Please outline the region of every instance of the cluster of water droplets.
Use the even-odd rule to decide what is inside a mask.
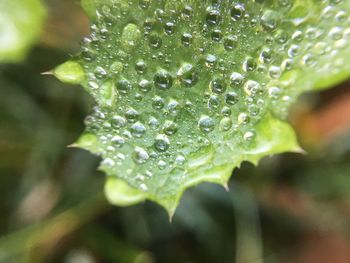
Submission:
[[[159,182],[153,178],[159,174],[176,174],[178,183],[182,183],[188,174],[188,167],[204,166],[211,167],[217,163],[231,160],[231,156],[253,146],[259,132],[254,129],[255,125],[270,111],[279,116],[285,116],[289,106],[300,92],[294,87],[311,80],[299,78],[301,71],[308,72],[309,76],[338,71],[337,65],[341,67],[345,58],[339,57],[337,53],[349,46],[350,32],[349,4],[341,0],[321,0],[310,6],[308,2],[288,0],[254,1],[186,1],[160,1],[150,0],[112,1],[98,7],[96,22],[91,27],[91,35],[83,40],[82,61],[88,76],[86,86],[96,99],[97,105],[85,122],[90,133],[97,134],[104,168],[128,179],[129,183],[143,190],[156,187]],[[204,148],[217,155],[220,161],[211,158],[209,162],[198,153]],[[321,15],[314,16],[321,9]]]

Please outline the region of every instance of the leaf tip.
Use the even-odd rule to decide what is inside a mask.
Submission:
[[[56,78],[65,83],[70,84],[81,84],[85,79],[85,73],[82,67],[78,62],[74,61],[68,61],[64,63],[55,68],[52,73]]]

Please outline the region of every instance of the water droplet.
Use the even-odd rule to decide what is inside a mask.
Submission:
[[[205,63],[207,67],[212,68],[215,66],[217,59],[218,58],[214,55],[210,54],[206,57],[206,61]]]
[[[281,70],[280,67],[276,66],[271,66],[269,69],[269,76],[274,79],[276,79],[280,78],[281,74]]]
[[[163,108],[165,104],[163,99],[161,97],[157,96],[153,98],[152,101],[152,105],[155,110],[159,110]]]
[[[215,126],[215,123],[213,119],[208,116],[202,116],[199,121],[198,124],[200,130],[206,133],[208,133],[214,130]]]
[[[173,79],[171,75],[166,71],[163,70],[155,74],[154,79],[154,83],[157,88],[164,90],[168,89],[171,87],[173,83]]]
[[[111,140],[111,141],[113,144],[114,145],[119,148],[123,146],[125,142],[125,139],[123,137],[119,136],[114,136]]]
[[[245,10],[245,8],[243,4],[235,4],[232,8],[230,12],[231,16],[234,21],[236,21],[240,19],[244,16]]]
[[[301,42],[303,39],[303,33],[299,30],[298,30],[294,32],[292,36],[292,39],[297,42]]]
[[[231,84],[234,86],[238,86],[242,84],[244,80],[243,74],[242,76],[241,74],[237,72],[233,72],[230,77]]]
[[[110,67],[111,74],[112,73],[116,75],[120,74],[123,70],[123,63],[122,63],[118,61],[113,63],[112,64]]]
[[[177,74],[181,81],[181,83],[188,87],[191,87],[195,85],[198,81],[198,75],[194,68],[191,64],[185,63],[187,64],[183,64],[181,68],[178,70]]]
[[[232,113],[231,109],[229,107],[225,106],[224,106],[221,111],[221,113],[223,116],[230,117]]]
[[[130,129],[131,130],[131,134],[136,137],[139,138],[143,136],[145,134],[146,130],[145,126],[141,123],[139,122],[137,122],[133,124]]]
[[[178,155],[175,160],[176,164],[181,166],[184,165],[184,164],[186,160],[184,156],[182,155]]]
[[[136,110],[132,109],[130,109],[125,112],[125,116],[128,122],[130,123],[134,123],[138,120],[139,116],[139,114]]]
[[[261,62],[266,63],[264,64],[269,64],[272,60],[272,51],[270,49],[266,49],[264,50],[260,53],[260,57],[259,57]]]
[[[220,130],[225,131],[227,131],[231,129],[232,125],[232,120],[230,118],[226,117],[225,117],[220,121]]]
[[[147,64],[144,61],[140,60],[142,61],[138,61],[135,66],[135,69],[137,73],[141,75],[145,73],[146,73],[147,68]]]
[[[187,47],[191,45],[192,43],[192,38],[193,38],[191,34],[189,33],[185,33],[182,36],[181,40],[183,45],[183,46]]]
[[[270,98],[275,100],[279,98],[281,94],[281,89],[278,87],[272,86],[274,87],[270,87],[268,90],[268,94]]]
[[[157,35],[151,35],[149,38],[149,44],[151,48],[157,49],[161,47],[162,45],[162,39]]]
[[[331,29],[329,33],[329,36],[334,40],[340,40],[342,38],[343,34],[343,28],[339,27],[335,27]]]
[[[166,168],[167,164],[165,161],[161,160],[160,159],[158,163],[158,167],[160,170],[164,170]]]
[[[114,163],[113,159],[109,158],[107,158],[103,160],[102,163],[103,166],[107,166],[111,167],[115,165],[115,161]]]
[[[208,104],[209,108],[214,109],[218,108],[220,105],[220,101],[219,97],[215,95],[211,95],[208,101]]]
[[[139,3],[141,8],[146,9],[150,6],[151,0],[140,0]]]
[[[277,13],[271,10],[266,10],[262,16],[261,19],[261,23],[263,27],[267,30],[274,30],[277,26]]]
[[[243,139],[246,141],[250,141],[254,138],[255,134],[253,132],[249,131],[247,132],[243,135]]]
[[[237,103],[238,101],[238,97],[237,93],[236,93],[232,91],[231,91],[227,93],[225,97],[225,102],[229,105],[233,105]]]
[[[150,117],[148,124],[151,129],[156,130],[159,126],[160,125],[158,120],[154,117]]]
[[[193,10],[191,6],[187,5],[183,8],[183,9],[181,14],[182,18],[186,19],[190,18],[190,17],[192,14]]]
[[[143,79],[139,82],[138,86],[141,91],[145,93],[149,92],[150,91],[152,87],[152,83],[150,81]]]
[[[226,89],[226,85],[224,84],[222,80],[218,79],[215,79],[210,82],[209,86],[212,92],[219,94],[224,93]]]
[[[163,126],[163,132],[167,135],[174,135],[177,131],[178,128],[177,127],[176,123],[172,121],[167,120],[167,122],[166,120]]]
[[[245,113],[240,113],[238,116],[238,123],[239,125],[243,124],[244,125],[248,124],[250,120],[248,115]]]
[[[250,96],[254,96],[260,89],[260,84],[257,82],[252,80],[248,80],[244,86],[244,89],[247,95],[248,94]]]
[[[96,90],[99,89],[99,86],[96,82],[90,81],[89,80],[88,85],[92,90]]]
[[[95,74],[96,78],[100,79],[104,78],[107,74],[106,70],[100,66],[97,66],[95,70]]]
[[[175,116],[177,115],[180,109],[180,105],[179,102],[173,99],[171,99],[166,107],[166,108],[167,111],[170,115]]]
[[[167,22],[165,25],[164,29],[166,34],[170,35],[174,34],[175,30],[175,24],[172,22]]]
[[[211,37],[213,41],[217,42],[221,41],[223,35],[220,29],[216,29],[211,33]]]
[[[136,147],[132,155],[132,157],[135,163],[139,164],[143,164],[149,159],[149,155],[146,150],[142,149],[144,148]]]
[[[206,17],[206,23],[210,26],[214,26],[218,24],[220,20],[221,17],[220,12],[219,10],[213,9],[209,9],[209,10]]]
[[[248,106],[248,112],[249,112],[251,116],[257,116],[259,114],[260,110],[260,109],[257,105],[253,104],[252,104]]]
[[[297,56],[299,52],[300,46],[296,45],[292,45],[288,50],[288,53],[289,57],[293,57]]]
[[[126,121],[125,118],[122,117],[118,115],[114,116],[113,115],[111,122],[113,126],[113,127],[118,128],[124,127],[126,125]]]
[[[244,71],[248,72],[249,71],[254,71],[256,69],[257,65],[257,64],[253,58],[248,58],[244,61],[243,66]]]
[[[230,51],[234,50],[237,46],[237,37],[232,35],[225,37],[224,42],[224,47],[226,51]]]
[[[170,143],[169,139],[166,135],[162,134],[158,134],[156,138],[154,144],[155,149],[160,152],[164,152],[168,150]]]
[[[125,79],[123,79],[118,81],[116,87],[117,85],[117,89],[120,94],[124,94],[124,95],[128,93],[132,88],[132,84],[127,80]]]

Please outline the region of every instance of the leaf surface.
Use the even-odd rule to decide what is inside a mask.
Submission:
[[[78,79],[95,100],[96,104],[90,116],[86,118],[86,131],[75,145],[102,156],[101,170],[107,174],[106,195],[111,202],[120,205],[127,205],[147,199],[157,202],[173,214],[184,191],[189,187],[205,181],[226,185],[233,169],[245,161],[256,163],[264,156],[288,151],[300,151],[293,130],[284,120],[292,103],[304,92],[328,87],[348,77],[350,72],[350,26],[349,21],[350,1],[334,0],[297,0],[195,1],[111,0],[99,1],[89,0],[82,2],[92,20],[90,37],[85,38],[81,53],[55,74],[61,79]],[[71,62],[79,74],[72,77]],[[85,77],[80,77],[83,70]]]

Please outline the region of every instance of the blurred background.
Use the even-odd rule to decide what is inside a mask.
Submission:
[[[97,263],[101,262],[142,263],[165,262],[204,263],[208,262],[269,263],[350,263],[350,82],[343,83],[333,89],[319,93],[307,94],[301,98],[290,114],[290,119],[298,134],[299,140],[307,154],[284,154],[263,159],[257,168],[247,162],[234,171],[230,183],[230,193],[217,185],[203,184],[187,191],[171,224],[163,208],[149,202],[126,208],[120,208],[109,205],[103,195],[104,175],[96,170],[100,160],[86,151],[65,147],[77,139],[84,128],[83,120],[94,102],[81,87],[62,84],[51,76],[40,75],[69,59],[69,55],[79,51],[79,40],[88,33],[88,21],[77,1],[65,0],[46,0],[48,18],[41,38],[22,64],[0,64],[0,262],[34,262]]]

